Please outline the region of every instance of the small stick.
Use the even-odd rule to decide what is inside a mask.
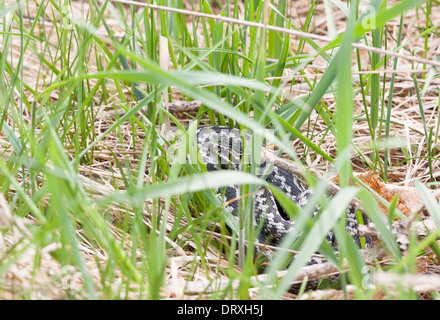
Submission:
[[[201,105],[201,101],[197,100],[193,100],[195,101],[171,101],[173,102],[164,103],[164,108],[173,114],[177,113],[192,112],[196,112],[200,109]],[[118,112],[119,118],[125,115],[127,113],[124,111],[120,111],[122,112]],[[110,115],[115,116],[115,111],[110,109],[109,113]],[[147,106],[142,109],[146,112],[148,110],[148,106]]]

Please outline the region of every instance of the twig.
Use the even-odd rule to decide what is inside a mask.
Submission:
[[[403,288],[407,290],[413,290],[419,293],[436,291],[440,291],[440,278],[438,275],[430,274],[394,274],[390,272],[380,272],[372,275],[372,279],[374,284],[378,284],[383,285],[389,288],[394,290]]]
[[[167,107],[168,107],[170,113],[176,113],[191,112],[195,112],[199,110],[201,106],[201,101],[197,100],[193,100],[195,101],[175,101],[168,103]]]
[[[340,269],[332,263],[328,262],[310,265],[302,267],[298,272],[295,280],[291,282],[291,286],[300,284],[306,279],[308,281],[320,279],[339,275],[344,272],[348,272],[348,262],[344,260],[342,269]],[[186,289],[186,294],[190,294],[211,293],[224,289],[230,285],[232,289],[236,290],[240,283],[240,279],[234,280],[231,285],[230,281],[225,279],[219,279],[212,281],[207,280],[191,281],[185,281],[181,279],[182,284]],[[385,252],[381,250],[374,251],[374,256],[368,252],[363,251],[361,252],[367,264],[371,264],[374,263],[375,259],[381,259],[385,256]],[[249,282],[251,287],[255,287],[262,283],[268,282],[269,274],[261,274],[259,275],[250,277]],[[289,272],[288,270],[276,271],[276,278],[280,280]]]
[[[167,103],[164,104],[165,109],[167,109],[171,114],[177,113],[192,112],[196,112],[200,109],[201,103],[201,101],[197,100],[193,100],[195,101],[174,101]],[[126,112],[125,111],[121,111],[117,113],[119,117],[125,116]],[[110,110],[108,113],[112,116],[116,114],[114,110]],[[147,106],[142,109],[146,113],[148,109],[148,106]]]
[[[301,283],[307,276],[307,280],[314,280],[340,274],[342,272],[338,268],[331,263],[323,263],[321,264],[316,264],[308,266],[305,266],[300,269],[296,278],[292,285]],[[186,288],[185,293],[191,295],[203,293],[212,293],[224,289],[230,285],[230,281],[226,279],[218,279],[213,281],[206,280],[190,281],[183,282]],[[269,275],[265,274],[262,274],[250,277],[249,282],[252,287],[256,287],[257,285],[265,282],[269,279]],[[288,270],[284,270],[276,272],[277,279],[282,279],[287,274]],[[237,279],[232,281],[231,288],[234,290],[238,289],[241,280]]]

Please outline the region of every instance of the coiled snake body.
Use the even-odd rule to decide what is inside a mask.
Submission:
[[[241,170],[244,160],[248,157],[243,158],[243,135],[248,143],[252,140],[250,135],[244,135],[237,129],[216,126],[198,129],[196,134],[198,149],[208,171],[222,169]],[[285,235],[294,229],[294,222],[289,217],[270,191],[265,187],[254,195],[254,226],[262,225],[262,229],[257,239],[258,242],[277,246]],[[298,208],[302,208],[307,204],[312,192],[311,188],[306,187],[295,175],[276,166],[271,168],[264,163],[258,167],[260,176],[267,170],[267,181],[280,189],[297,204]],[[224,190],[217,190],[217,196],[226,203],[226,209],[237,217],[239,207],[239,201],[233,201],[240,198],[240,186],[229,186]],[[360,246],[360,240],[358,236],[358,224],[355,211],[352,207],[348,207],[346,217],[346,230],[354,239],[358,246]],[[328,232],[327,239],[332,247],[337,251],[337,242],[333,232]],[[366,239],[366,245],[370,245],[370,239]],[[318,211],[317,207],[314,214]]]

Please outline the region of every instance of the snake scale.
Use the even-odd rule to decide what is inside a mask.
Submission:
[[[228,170],[242,170],[243,162],[243,136],[247,142],[251,142],[251,136],[247,134],[242,135],[239,129],[217,126],[197,129],[196,135],[198,150],[205,164],[208,171],[223,169]],[[253,222],[255,227],[262,226],[261,231],[256,239],[258,243],[277,246],[286,234],[293,231],[295,222],[288,215],[269,189],[264,187],[254,194],[254,215]],[[307,205],[313,189],[304,185],[297,176],[276,166],[268,166],[263,162],[258,169],[260,178],[265,173],[264,177],[266,181],[276,186],[295,202],[300,209]],[[216,189],[217,197],[225,203],[225,208],[237,218],[239,209],[239,201],[235,201],[240,198],[240,187],[232,185],[222,190]],[[358,223],[355,210],[349,206],[346,215],[346,232],[352,236],[359,248],[361,244],[358,234]],[[331,231],[327,235],[327,239],[334,250],[339,250],[335,234]],[[371,246],[371,239],[365,238],[365,247]],[[318,213],[318,206],[312,215]],[[368,218],[364,216],[364,224]],[[318,263],[321,261],[315,261],[311,263]]]

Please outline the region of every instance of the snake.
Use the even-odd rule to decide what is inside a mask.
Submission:
[[[197,129],[196,136],[198,151],[208,171],[223,170],[243,170],[244,166],[249,166],[246,170],[250,170],[251,163],[250,156],[252,152],[252,135],[238,129],[224,126],[209,126]],[[260,190],[254,194],[253,226],[261,230],[255,240],[259,243],[277,247],[286,235],[295,231],[295,223],[271,191],[263,185]],[[275,165],[260,163],[256,170],[256,174],[285,193],[297,206],[301,210],[305,208],[313,194],[312,188],[307,186],[298,176]],[[237,222],[240,207],[240,186],[235,185],[215,189],[218,200],[223,201],[225,209],[230,212]],[[358,224],[356,211],[350,204],[346,210],[345,220],[346,224],[345,230],[352,237],[359,248],[361,248],[361,241],[358,235]],[[338,251],[338,244],[334,232],[330,231],[325,237],[334,250]],[[371,246],[371,239],[365,236],[364,248]],[[316,205],[311,218],[315,217],[320,208]],[[368,223],[368,217],[362,213],[362,223]],[[323,262],[318,258],[312,258],[311,264]],[[246,145],[251,145],[251,147],[246,149]],[[243,146],[244,140],[246,144]]]

